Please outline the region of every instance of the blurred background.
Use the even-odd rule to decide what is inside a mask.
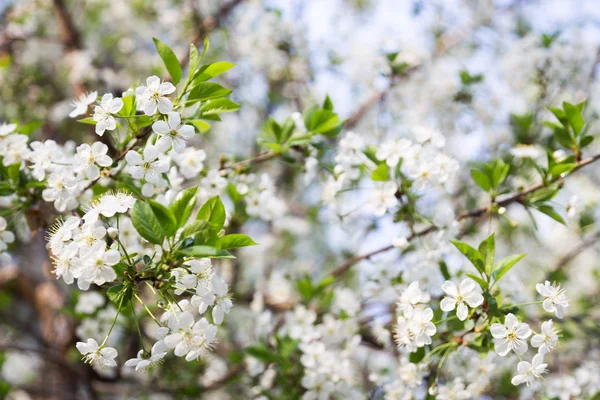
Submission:
[[[485,204],[485,198],[468,183],[468,165],[486,160],[525,144],[545,158],[537,145],[549,143],[552,134],[539,123],[551,117],[545,106],[588,99],[587,116],[593,122],[599,113],[600,11],[598,0],[571,0],[288,0],[153,0],[112,1],[90,0],[0,0],[0,121],[28,124],[34,138],[82,143],[96,140],[93,129],[68,117],[73,99],[90,90],[118,95],[154,74],[162,76],[166,73],[152,42],[154,36],[166,43],[184,60],[190,42],[201,47],[205,37],[210,37],[209,61],[226,60],[238,65],[220,80],[234,91],[231,98],[242,105],[240,111],[226,115],[194,143],[207,152],[207,164],[216,165],[222,154],[241,159],[260,153],[256,140],[268,115],[280,120],[330,96],[348,129],[375,143],[398,134],[415,123],[436,128],[446,136],[446,151],[464,167],[448,194],[434,193],[422,199],[423,214],[443,218],[444,212]],[[79,296],[53,278],[45,247],[43,225],[33,211],[24,215],[18,237],[29,244],[15,248],[0,270],[0,396],[17,399],[66,398],[140,398],[123,377],[103,377],[82,366],[71,349],[83,332],[101,329],[83,322],[73,310]],[[359,254],[387,244],[398,231],[391,220],[374,221],[359,212],[342,218],[363,199],[360,195],[342,205],[348,209],[321,210],[322,186],[319,176],[307,180],[303,170],[278,163],[260,166],[274,176],[278,194],[286,204],[285,214],[273,221],[249,221],[245,227],[262,246],[243,251],[241,276],[235,276],[239,316],[229,319],[238,341],[247,342],[255,326],[248,311],[254,290],[260,286],[268,300],[281,306],[295,302],[292,280],[304,274],[320,278],[349,254]],[[573,315],[591,316],[592,321],[574,318],[572,322],[590,330],[590,342],[570,341],[560,358],[565,366],[578,364],[583,354],[598,362],[598,335],[598,231],[600,174],[594,166],[570,179],[555,203],[569,224],[560,226],[546,216],[530,216],[520,208],[510,209],[506,218],[496,221],[499,253],[528,252],[527,259],[503,288],[517,299],[527,299],[533,283],[549,278],[565,281],[573,302]],[[406,281],[421,279],[438,288],[442,277],[422,276],[424,264],[438,261],[425,248],[399,260],[391,253],[362,263],[352,279],[363,288],[384,270],[404,270]],[[200,367],[189,380],[208,386],[226,370],[223,355]],[[366,295],[369,302],[392,303],[397,293],[390,283],[389,289]],[[527,186],[529,176],[512,177],[511,187]],[[240,398],[223,390],[212,398]],[[157,389],[149,398],[173,398]],[[462,260],[449,258],[449,268],[459,268]]]

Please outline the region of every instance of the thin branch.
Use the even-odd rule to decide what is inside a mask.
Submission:
[[[329,275],[337,278],[344,274],[350,267],[360,261],[367,259],[378,254],[391,250],[395,247],[391,244],[368,253],[352,257],[336,267]],[[555,183],[564,179],[559,177],[556,179],[552,180],[546,184],[541,183],[507,197],[494,203],[494,208],[500,207],[504,207],[516,202],[523,203],[528,195],[548,186],[548,184]],[[459,221],[466,219],[479,217],[487,214],[492,211],[492,206],[489,206],[466,211],[457,215],[456,220]],[[439,230],[437,226],[432,225],[422,230],[414,233],[408,237],[409,241]],[[576,167],[572,170],[570,174],[600,159],[600,154],[598,154],[578,162]]]
[[[560,258],[553,269],[549,272],[551,274],[566,268],[573,260],[585,250],[592,246],[600,240],[600,231],[598,231]]]

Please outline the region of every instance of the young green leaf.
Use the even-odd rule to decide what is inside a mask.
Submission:
[[[154,214],[161,225],[165,234],[165,236],[169,237],[173,235],[176,231],[178,227],[175,217],[168,208],[161,204],[157,202],[152,200],[148,200],[148,204],[149,204]]]
[[[491,187],[491,183],[489,178],[486,173],[478,169],[471,169],[470,173],[473,180],[480,188],[487,192],[489,191]]]
[[[186,256],[190,256],[198,258],[223,258],[234,259],[235,257],[230,253],[226,250],[219,250],[214,247],[208,246],[202,246],[198,245],[196,246],[192,246],[185,248],[179,250],[178,253]]]
[[[200,109],[201,115],[203,117],[226,112],[232,112],[238,110],[240,107],[240,105],[227,98],[217,98],[208,101],[202,105]]]
[[[495,253],[495,240],[493,232],[487,239],[481,242],[478,249],[484,259],[486,276],[490,276],[493,265]]]
[[[525,254],[519,254],[517,255],[509,256],[500,261],[495,267],[493,274],[494,281],[499,281],[515,264],[525,257]]]
[[[232,92],[230,89],[226,88],[221,85],[217,83],[211,82],[202,82],[197,85],[193,87],[187,99],[190,104],[200,101],[204,101],[217,98],[224,97],[228,95]]]
[[[172,50],[164,43],[157,38],[153,38],[156,48],[168,72],[172,79],[174,85],[176,85],[180,82],[182,75],[182,69],[176,56]]]
[[[566,226],[566,223],[562,217],[556,212],[552,206],[544,204],[540,204],[535,206],[536,209],[544,214],[545,214],[553,219],[558,222]]]
[[[219,196],[214,196],[205,202],[200,209],[196,217],[197,220],[203,220],[209,222],[211,226],[214,230],[218,232],[223,228],[226,218],[226,213],[225,208]]]
[[[464,255],[468,258],[471,263],[475,266],[477,270],[483,274],[485,274],[485,262],[483,257],[481,253],[476,249],[465,243],[458,241],[451,241],[454,246]]]
[[[257,245],[257,243],[248,236],[244,234],[230,234],[224,236],[220,238],[219,243],[221,249],[230,249],[242,247],[251,246]]]
[[[158,244],[159,245],[163,243],[165,237],[165,233],[160,222],[155,215],[150,205],[142,200],[137,200],[133,208],[131,215],[132,224],[141,236],[145,239],[154,244]]]
[[[389,168],[387,164],[386,163],[382,163],[378,165],[376,169],[372,171],[371,175],[371,179],[374,181],[384,181],[389,180]]]
[[[169,206],[169,210],[175,218],[178,229],[179,228],[185,225],[191,213],[196,202],[196,195],[198,190],[198,186],[195,186],[184,190],[178,194]]]

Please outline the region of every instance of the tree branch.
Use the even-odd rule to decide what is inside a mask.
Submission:
[[[487,214],[492,211],[492,206],[495,208],[499,206],[504,207],[516,202],[522,203],[528,195],[548,186],[548,184],[554,183],[563,179],[559,177],[545,184],[541,183],[524,190],[516,193],[496,202],[490,206],[475,209],[458,214],[455,220],[460,221],[466,219],[479,217]],[[350,267],[358,262],[369,258],[375,255],[391,250],[395,247],[391,244],[374,251],[360,255],[354,256],[336,267],[329,275],[336,278],[344,274]],[[582,168],[600,159],[600,154],[598,154],[578,162],[576,167],[571,171],[569,175]],[[432,225],[422,230],[414,233],[408,237],[409,242],[415,238],[420,237],[439,230],[437,226]]]

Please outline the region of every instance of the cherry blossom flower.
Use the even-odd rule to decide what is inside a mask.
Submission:
[[[159,182],[160,174],[167,172],[169,167],[168,164],[159,159],[159,150],[154,145],[147,145],[143,151],[143,156],[138,153],[137,151],[131,150],[126,154],[125,159],[129,165],[128,170],[132,177],[136,179],[144,180],[156,186]]]
[[[388,182],[378,183],[371,191],[371,197],[370,202],[374,208],[374,212],[375,216],[382,216],[389,210],[394,207],[398,204],[398,200],[396,197],[396,193],[398,189],[397,183],[390,181],[386,181]]]
[[[547,373],[547,364],[543,362],[543,354],[536,354],[533,358],[531,363],[526,361],[519,362],[517,368],[518,374],[513,377],[511,381],[513,385],[517,386],[524,383],[528,386],[541,378],[543,374]]]
[[[81,255],[81,266],[76,276],[78,279],[78,286],[83,290],[87,290],[90,283],[94,283],[99,286],[105,283],[114,281],[117,277],[115,270],[112,267],[120,261],[120,253],[116,250],[107,250],[105,242],[98,242],[87,252]]]
[[[74,209],[77,205],[76,195],[78,194],[78,182],[76,178],[62,171],[55,171],[50,174],[47,180],[47,186],[42,192],[42,198],[48,202],[53,202],[56,209],[61,212],[70,209]]]
[[[118,113],[123,107],[123,102],[121,98],[113,98],[112,94],[108,93],[103,95],[103,96],[99,104],[95,106],[93,118],[96,122],[95,133],[102,137],[106,130],[115,130],[117,123],[114,115]]]
[[[531,345],[535,348],[539,348],[539,353],[543,355],[553,350],[556,346],[558,342],[558,332],[554,325],[552,320],[549,320],[542,323],[541,328],[541,333],[533,336],[531,340]]]
[[[77,99],[72,101],[71,104],[75,109],[69,113],[69,117],[74,118],[78,116],[83,115],[87,112],[88,106],[92,104],[96,101],[97,97],[97,92],[95,91],[93,92],[80,94]]]
[[[153,131],[159,136],[159,138],[156,145],[159,150],[163,152],[167,151],[171,146],[176,153],[182,153],[186,150],[187,140],[194,136],[194,128],[190,125],[181,124],[181,118],[178,112],[169,112],[167,121],[157,121],[152,126]]]
[[[100,177],[100,171],[99,167],[109,167],[112,163],[112,159],[107,154],[108,150],[108,146],[100,142],[94,142],[91,146],[87,144],[83,144],[77,147],[77,152],[72,160],[74,160],[73,165],[76,172],[83,172],[86,177],[92,181]]]
[[[90,337],[86,342],[77,342],[76,346],[80,353],[84,356],[83,359],[88,363],[97,368],[112,367],[116,367],[117,365],[115,359],[118,354],[115,348],[109,347],[99,346],[96,340]]]
[[[403,312],[407,312],[412,310],[416,304],[427,300],[429,296],[424,295],[419,286],[419,282],[415,281],[410,284],[402,293],[399,298],[397,304],[398,308]]]
[[[146,86],[140,86],[136,88],[136,94],[139,105],[146,115],[154,115],[158,109],[158,111],[163,114],[167,114],[172,110],[173,106],[172,102],[166,96],[176,91],[176,88],[171,82],[161,82],[160,78],[156,76],[151,76],[146,79]]]
[[[211,328],[205,318],[200,319],[196,323],[192,314],[188,312],[182,312],[175,318],[169,318],[169,328],[172,332],[163,339],[168,348],[174,348],[174,355],[181,357],[191,354],[189,361],[198,357],[200,351],[199,349],[211,344],[215,337],[216,331]]]
[[[566,295],[565,290],[560,288],[560,285],[551,284],[548,280],[544,284],[540,283],[536,284],[536,289],[539,294],[544,297],[543,306],[544,310],[548,312],[554,312],[557,317],[558,318],[562,319],[564,315],[564,308],[568,307],[569,305],[568,299]]]
[[[32,151],[27,154],[27,158],[32,164],[31,168],[33,177],[40,181],[44,180],[47,172],[53,171],[54,167],[53,161],[56,157],[59,150],[55,141],[51,140],[48,140],[44,142],[35,141],[30,143]]]
[[[459,320],[464,321],[468,315],[468,307],[475,308],[479,306],[483,303],[483,297],[479,291],[481,290],[475,282],[470,279],[463,279],[458,286],[453,281],[445,281],[442,288],[448,296],[444,297],[440,303],[440,307],[443,311],[448,312],[457,309],[457,316]]]
[[[7,248],[7,244],[9,243],[13,243],[15,239],[14,234],[10,231],[6,230],[7,226],[7,222],[4,218],[0,216],[0,252],[5,251]]]
[[[400,159],[405,155],[412,145],[411,141],[402,137],[401,139],[395,139],[384,142],[380,147],[376,154],[377,159],[381,160],[385,160],[388,166],[394,168],[398,165]]]
[[[16,124],[1,123],[0,126],[0,137],[3,137],[8,135],[12,133],[16,130],[17,126]]]
[[[519,355],[523,354],[528,348],[526,339],[532,334],[531,330],[527,323],[519,323],[517,317],[510,313],[505,317],[505,324],[494,323],[491,327],[491,331],[492,335],[495,339],[495,351],[501,356],[506,356],[512,349]]]
[[[212,289],[199,296],[197,295],[193,296],[191,302],[194,307],[198,307],[199,314],[203,314],[209,306],[213,308],[212,313],[213,319],[215,324],[220,325],[223,321],[225,314],[228,314],[232,306],[233,305],[228,293],[228,285],[217,275],[213,275],[211,281]]]
[[[127,360],[124,365],[127,367],[135,367],[135,371],[144,371],[152,368],[159,364],[167,353],[167,348],[164,341],[160,340],[154,344],[149,355],[144,350],[140,350],[136,356],[138,357]]]
[[[183,153],[172,158],[179,167],[179,171],[184,178],[189,179],[197,178],[204,167],[204,163],[203,163],[206,159],[206,153],[201,149],[197,150],[189,147],[187,147]]]

